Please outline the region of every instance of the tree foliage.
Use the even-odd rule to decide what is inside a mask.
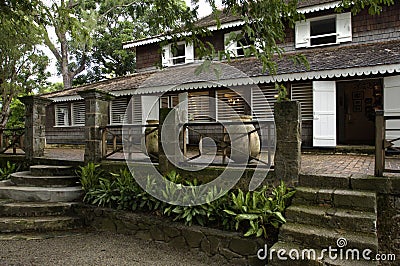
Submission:
[[[0,128],[5,128],[11,112],[16,97],[32,93],[37,88],[45,84],[48,76],[46,69],[48,62],[48,58],[36,46],[41,42],[38,36],[38,32],[32,29],[29,19],[21,10],[14,10],[18,3],[12,5],[8,5],[6,9],[3,5],[1,11],[6,10],[13,13],[8,13],[1,17],[2,30],[0,32],[0,94],[1,105]],[[24,5],[23,8],[30,9]]]

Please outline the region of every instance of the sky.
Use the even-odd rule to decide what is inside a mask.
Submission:
[[[50,71],[52,75],[48,80],[50,82],[62,82],[62,78],[60,74],[58,77],[57,73],[55,63],[56,65],[56,61],[53,55],[47,47],[43,47],[43,49],[50,59],[51,61],[49,68],[49,72]],[[199,5],[198,14],[199,18],[205,17],[205,16],[209,15],[212,11],[211,7],[210,6],[206,1],[207,0],[199,0]],[[216,2],[217,6],[221,6],[222,0],[216,0]],[[191,0],[185,0],[185,1],[188,6],[192,6],[191,4]]]

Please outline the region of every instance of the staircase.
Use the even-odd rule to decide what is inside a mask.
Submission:
[[[11,175],[11,179],[0,182],[0,239],[29,238],[39,238],[53,236],[82,227],[84,221],[74,215],[73,209],[82,196],[82,190],[78,183],[78,177],[74,175],[73,168],[69,166],[58,166],[36,165],[30,167],[30,171],[15,173]]]
[[[378,251],[378,243],[376,223],[377,219],[377,200],[376,193],[367,191],[357,191],[351,189],[350,178],[338,176],[323,176],[299,175],[299,185],[292,204],[286,211],[287,223],[280,228],[279,241],[270,248],[276,250],[285,249],[288,260],[281,260],[275,253],[268,265],[377,265],[376,262],[364,260],[362,253],[365,249],[369,249],[373,252],[369,255],[372,259]],[[299,251],[301,256],[303,249],[314,249],[316,253],[316,259],[312,256],[302,260],[291,260],[287,253],[293,249]],[[349,252],[346,260],[346,252],[350,249],[359,249],[360,260],[352,260],[353,254]],[[330,248],[338,250],[334,252],[338,257],[329,256],[327,251],[321,257],[321,250]],[[344,255],[340,255],[341,250]],[[308,257],[306,252],[304,257]]]

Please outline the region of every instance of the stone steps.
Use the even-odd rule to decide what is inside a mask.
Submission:
[[[40,217],[0,217],[0,233],[23,232],[36,231],[36,232],[59,231],[73,229],[77,228],[82,227],[82,221],[80,218],[68,216],[44,216]]]
[[[73,176],[75,175],[74,168],[71,166],[62,166],[42,165],[33,165],[35,166],[30,166],[30,171],[33,176]]]
[[[325,188],[303,187],[296,187],[296,194],[293,200],[293,205],[307,205],[328,206],[340,208],[350,208],[351,210],[355,210],[371,212],[376,213],[377,205],[376,195],[374,192],[362,191],[357,191],[346,189]]]
[[[345,238],[347,242],[346,248],[357,248],[361,250],[369,249],[376,253],[378,248],[378,241],[376,236],[370,234],[366,234],[342,230],[321,227],[325,225],[318,226],[305,224],[285,223],[280,229],[279,240],[283,242],[292,242],[311,248],[327,248],[330,246],[337,249],[337,240],[340,238]]]
[[[34,176],[29,170],[24,172],[20,172],[11,174],[11,181],[18,186],[22,186],[43,187],[62,187],[77,186],[79,179],[75,176],[63,176],[59,175],[49,176]]]
[[[356,249],[361,253],[366,249],[372,250],[372,256],[378,252],[377,224],[377,197],[375,192],[353,189],[356,180],[351,176],[328,175],[330,176],[299,175],[299,185],[296,189],[296,193],[292,201],[292,205],[286,209],[285,215],[288,222],[280,228],[279,241],[270,248],[277,250],[282,249],[288,252],[292,249],[302,250],[307,249],[313,249],[317,252],[330,248],[345,251]],[[375,261],[355,260],[343,260],[330,258],[328,253],[324,253],[318,260],[313,258],[305,261],[295,261],[291,260],[283,261],[276,255],[269,261],[267,265],[367,265],[377,265]],[[347,241],[345,246],[339,246],[339,239]]]
[[[12,199],[16,201],[27,202],[70,202],[75,201],[81,199],[83,192],[80,186],[72,187],[63,187],[59,188],[45,187],[32,187],[10,186],[6,186],[4,187],[0,187],[0,198],[5,198]]]
[[[69,166],[57,166],[37,165],[30,167],[30,171],[16,173],[12,174],[11,179],[0,183],[0,197],[6,200],[0,200],[0,239],[25,239],[46,237],[50,235],[55,235],[53,232],[67,231],[82,228],[84,224],[83,220],[75,215],[73,208],[82,197],[83,192],[74,173],[73,168]]]
[[[286,218],[288,222],[297,223],[304,223],[317,226],[322,225],[327,228],[346,230],[365,233],[376,234],[377,229],[376,226],[376,215],[371,212],[358,211],[346,209],[318,206],[294,205],[296,206],[290,206],[286,211]]]
[[[322,258],[321,255],[321,250],[314,250],[310,252],[310,247],[305,247],[294,243],[280,242],[280,241],[273,245],[274,250],[271,256],[268,257],[273,258],[268,261],[268,265],[277,266],[307,266],[314,265],[345,266],[375,266],[379,264],[375,261],[362,259],[362,253],[360,256],[361,260],[346,260],[346,254],[343,255],[342,259],[340,259],[340,252],[335,260],[335,257],[329,258],[329,255]],[[278,258],[277,253],[280,249],[285,251],[285,255],[280,256],[288,259],[284,260]],[[291,253],[294,259],[289,258],[289,253]],[[348,254],[348,258],[352,258],[352,254]]]
[[[72,202],[4,202],[0,204],[0,212],[3,217],[27,217],[50,216],[60,216],[69,215],[73,213],[73,207],[79,203]]]

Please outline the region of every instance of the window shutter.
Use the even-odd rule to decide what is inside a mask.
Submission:
[[[295,29],[295,38],[296,42],[295,46],[296,48],[300,48],[309,47],[310,45],[310,23],[307,19],[306,21],[300,21],[296,22]]]
[[[111,104],[110,112],[111,114],[111,124],[117,124],[128,123],[127,115],[126,117],[126,112],[128,105],[128,103],[127,98],[120,98],[122,99],[117,99],[112,101]]]
[[[83,102],[74,102],[76,103],[72,103],[72,125],[76,125],[83,126],[85,125],[85,103]]]
[[[292,84],[291,89],[291,99],[297,101],[301,102],[301,112],[302,120],[313,120],[313,93],[312,84],[313,83],[310,82],[306,83],[302,83]]]
[[[188,119],[191,121],[210,121],[210,103],[209,92],[207,91],[205,92],[193,92],[189,93],[188,98]]]
[[[170,66],[171,64],[171,59],[170,61],[171,53],[171,45],[169,44],[170,45],[165,45],[162,49],[162,65],[165,66]]]
[[[136,95],[132,97],[132,105],[133,103],[132,111],[133,109],[132,114],[133,115],[132,122],[134,124],[142,124],[142,110],[141,97],[137,95]]]
[[[270,85],[268,86],[263,86],[256,89],[252,88],[252,114],[254,120],[263,121],[270,121],[274,119],[273,115],[274,105],[276,101],[275,94],[276,96],[277,92],[274,85]]]
[[[186,43],[185,46],[185,63],[189,63],[194,62],[194,49],[193,44],[190,44]]]
[[[244,115],[245,111],[245,103],[243,99],[240,95],[233,91],[229,90],[218,90],[217,93],[217,117],[219,121],[227,120],[231,120],[231,118],[239,115]],[[220,103],[223,102],[224,104]]]
[[[69,117],[68,112],[68,105],[66,104],[58,104],[56,105],[55,106],[55,125],[58,126],[67,126],[69,125],[68,118]]]
[[[339,43],[352,41],[352,25],[351,20],[352,20],[351,16],[351,12],[349,12],[345,13],[337,14],[336,24],[338,37],[337,35],[337,40]]]
[[[229,53],[232,57],[232,53],[235,55],[233,56],[237,56],[237,43],[231,40],[229,40],[230,33],[226,33],[225,35],[224,33],[224,40],[225,48],[225,52]]]

